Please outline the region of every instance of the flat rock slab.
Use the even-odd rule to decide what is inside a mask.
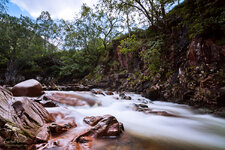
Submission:
[[[92,106],[97,103],[96,102],[96,101],[90,98],[84,97],[74,93],[73,94],[56,92],[49,92],[51,93],[47,93],[44,95],[44,99],[47,99],[52,100],[59,103],[68,105],[73,106],[80,106],[87,105]]]
[[[42,87],[42,86],[37,80],[31,79],[29,80],[27,80],[19,83],[15,85],[12,89],[13,96],[22,96],[35,97],[42,96],[40,95],[44,94]]]

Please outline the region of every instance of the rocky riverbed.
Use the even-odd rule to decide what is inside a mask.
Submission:
[[[84,150],[88,149],[106,150],[104,149],[141,150],[151,149],[156,150],[179,149],[216,149],[220,150],[225,149],[225,119],[202,113],[186,105],[157,101],[152,101],[137,94],[131,93],[121,93],[108,91],[104,91],[100,89],[93,89],[90,91],[44,91],[40,88],[38,88],[40,83],[30,80],[28,85],[27,82],[18,85],[13,88],[13,94],[19,88],[22,92],[15,97],[8,91],[1,87],[0,99],[1,103],[0,120],[1,124],[0,145],[2,149],[69,149],[80,149]],[[28,96],[34,87],[39,96],[33,94],[34,97]],[[38,93],[37,89],[41,90]]]

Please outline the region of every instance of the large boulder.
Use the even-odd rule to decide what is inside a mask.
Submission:
[[[96,140],[97,139],[116,139],[120,137],[124,131],[123,124],[117,121],[117,119],[113,116],[109,115],[105,115],[103,116],[99,116],[93,117],[95,116],[90,117],[86,117],[84,118],[84,122],[91,126],[89,130],[86,131],[82,134],[74,138],[68,145],[67,149],[79,149],[83,150],[88,149],[92,149]]]
[[[105,116],[100,117],[102,116],[93,117],[95,116],[89,117],[84,118],[84,122],[92,126],[92,128],[86,132],[75,139],[76,142],[81,143],[85,143],[89,141],[91,137],[92,138],[99,138],[103,139],[108,138],[117,138],[123,133],[124,129],[123,124],[117,121],[117,120],[114,116],[108,115],[103,115]]]
[[[12,88],[12,92],[14,96],[21,96],[36,97],[40,96],[44,93],[42,87],[42,86],[37,80],[31,79],[29,80],[28,80],[21,82],[17,84]]]
[[[5,89],[0,86],[0,143],[1,147],[6,148],[6,150],[8,146],[13,146],[16,142],[16,146],[20,145],[23,147],[30,144],[34,143],[41,142],[48,140],[48,134],[46,133],[41,133],[43,130],[44,132],[47,127],[47,123],[54,121],[54,120],[47,111],[44,107],[37,103],[30,100],[25,97],[13,97],[11,93]]]

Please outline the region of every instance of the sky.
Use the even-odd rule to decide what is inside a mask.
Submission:
[[[53,19],[59,19],[72,20],[74,17],[76,15],[74,14],[79,12],[82,4],[85,3],[89,6],[93,6],[93,4],[96,4],[98,0],[10,0],[9,4],[8,5],[8,13],[13,16],[19,17],[21,14],[25,16],[31,17],[31,18],[35,19],[40,15],[42,11],[48,11]]]

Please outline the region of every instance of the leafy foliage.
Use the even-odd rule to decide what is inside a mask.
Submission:
[[[160,66],[161,62],[160,64],[161,47],[163,43],[162,39],[158,39],[154,41],[148,41],[147,46],[149,48],[144,51],[142,51],[141,50],[140,55],[144,61],[144,63],[148,65],[148,69],[150,70],[153,75],[157,73],[159,70]]]
[[[168,18],[170,18],[170,20],[174,20],[172,19],[171,19],[174,15],[179,16],[175,18],[182,18],[179,22],[178,27],[186,27],[188,28],[189,36],[190,39],[196,37],[200,36],[208,38],[211,37],[216,37],[217,39],[221,39],[224,35],[225,28],[224,23],[225,25],[225,7],[224,9],[225,3],[222,1],[218,0],[210,1],[212,0],[207,0],[203,1],[203,0],[194,1],[186,0],[178,7],[169,12]]]
[[[137,41],[136,40],[136,36],[133,34],[132,36],[120,41],[120,46],[119,44],[120,52],[123,54],[127,54],[135,51],[136,49],[136,45]]]

